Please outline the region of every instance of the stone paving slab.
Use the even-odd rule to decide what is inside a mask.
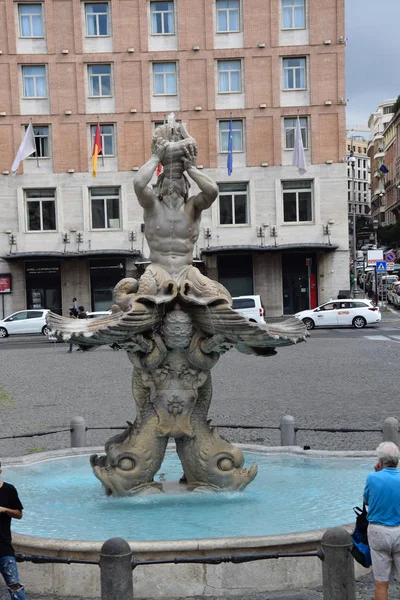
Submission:
[[[241,596],[233,596],[207,597],[197,596],[192,598],[192,600],[323,600],[322,589],[313,590],[307,589],[288,592],[267,592],[259,594],[249,594]],[[371,574],[356,582],[356,600],[373,600],[374,596],[374,586],[372,574]],[[89,599],[85,597],[71,597],[52,595],[45,595],[29,594],[29,590],[26,590],[27,600],[100,600],[100,598]],[[398,600],[400,597],[400,583],[396,582],[391,582],[389,590],[389,600]],[[0,581],[0,600],[10,600],[9,595],[2,581]],[[177,600],[169,598],[165,600]],[[111,600],[120,600],[118,599],[108,599]]]

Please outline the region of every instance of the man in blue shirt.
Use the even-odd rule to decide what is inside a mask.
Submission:
[[[372,566],[375,582],[375,600],[388,600],[388,590],[390,576],[393,564],[400,576],[400,473],[397,469],[400,455],[399,449],[393,442],[382,442],[377,449],[377,462],[374,468],[375,472],[368,475],[364,492],[364,501],[368,508],[368,539],[371,552]]]

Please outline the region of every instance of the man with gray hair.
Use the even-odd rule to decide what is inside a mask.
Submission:
[[[388,600],[388,589],[392,566],[394,565],[400,577],[400,473],[397,469],[400,454],[398,446],[391,442],[382,442],[377,449],[377,462],[374,468],[375,472],[368,475],[364,492],[364,501],[368,508],[368,539],[371,552],[372,566],[375,582],[375,600]]]

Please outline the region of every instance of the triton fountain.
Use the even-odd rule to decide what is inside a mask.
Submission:
[[[212,396],[211,370],[222,354],[233,348],[243,353],[266,357],[274,355],[277,347],[287,346],[306,339],[307,332],[302,322],[294,318],[275,324],[254,324],[234,311],[230,294],[221,284],[208,278],[192,265],[194,247],[199,235],[201,213],[212,205],[218,195],[218,187],[206,174],[196,168],[197,143],[183,124],[177,124],[172,113],[167,122],[153,131],[152,156],[139,170],[134,183],[135,193],[144,212],[145,234],[150,250],[150,265],[139,280],[127,278],[116,284],[111,315],[91,321],[69,319],[50,313],[48,322],[53,334],[59,338],[77,343],[84,349],[116,343],[126,351],[133,366],[133,394],[136,404],[136,419],[123,433],[109,439],[105,447],[106,455],[91,455],[91,464],[95,475],[103,484],[108,495],[117,496],[162,492],[162,483],[153,480],[161,466],[169,439],[173,437],[184,473],[187,489],[191,491],[228,491],[244,489],[256,477],[257,465],[245,469],[242,451],[221,437],[206,419]],[[154,190],[150,183],[160,163],[163,167]],[[188,175],[200,191],[191,196]]]

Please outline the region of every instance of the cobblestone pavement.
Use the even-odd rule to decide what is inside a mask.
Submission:
[[[229,600],[323,600],[323,595],[321,589],[315,590],[306,589],[290,592],[267,592],[260,594],[247,595],[230,597]],[[363,580],[356,583],[356,600],[373,600],[374,596],[374,586],[372,576],[366,576]],[[90,600],[85,598],[58,596],[48,596],[27,594],[28,600]],[[392,582],[389,589],[389,600],[398,600],[400,596],[400,584]],[[0,600],[9,600],[9,595],[2,583],[0,583]],[[220,596],[215,598],[198,596],[193,600],[228,600],[228,597]],[[175,598],[165,600],[176,600]],[[101,599],[91,599],[95,600]]]
[[[210,412],[214,424],[259,424],[278,427],[282,415],[290,414],[294,416],[299,427],[312,429],[319,427],[350,427],[377,429],[387,416],[398,416],[398,358],[400,350],[400,318],[390,313],[380,329],[367,328],[363,330],[344,329],[313,331],[307,343],[281,349],[275,357],[266,359],[243,355],[233,351],[223,356],[213,371],[214,394]],[[1,437],[30,433],[69,429],[71,417],[79,415],[84,417],[88,427],[124,426],[125,422],[134,420],[134,409],[131,391],[132,366],[124,352],[114,352],[108,346],[88,353],[76,352],[68,354],[66,345],[47,342],[39,346],[5,350],[2,339],[0,347],[0,395]],[[381,439],[380,433],[329,433],[310,431],[299,431],[297,444],[323,449],[374,449]],[[37,437],[0,440],[0,456],[12,456],[69,446],[69,432]],[[248,430],[228,429],[223,432],[231,441],[250,441],[272,445],[280,444],[279,430]],[[103,445],[112,431],[88,431],[88,446]]]
[[[268,359],[250,357],[233,352],[223,356],[213,372],[214,398],[210,413],[215,423],[279,425],[280,418],[286,414],[294,414],[298,426],[311,429],[317,427],[353,427],[369,429],[379,428],[385,417],[398,416],[398,363],[400,332],[400,318],[390,313],[385,316],[380,330],[329,330],[314,332],[307,343],[281,349],[276,357]],[[131,391],[131,364],[123,352],[114,352],[107,347],[90,353],[74,352],[68,355],[66,344],[46,343],[38,347],[11,349],[0,348],[0,410],[1,424],[0,437],[69,428],[71,417],[78,415],[85,417],[88,426],[124,425],[125,421],[135,419]],[[299,445],[309,444],[312,448],[373,450],[381,439],[381,433],[331,433],[300,431],[297,436]],[[69,432],[46,436],[0,440],[0,456],[14,456],[69,446],[69,436]],[[268,445],[279,445],[279,430],[248,430],[226,429],[223,434],[233,441],[251,441]],[[244,596],[240,600],[323,600],[320,590],[301,590],[296,592]],[[357,584],[357,600],[373,600],[373,583],[370,577]],[[88,445],[102,445],[110,435],[111,431],[88,431]],[[84,599],[28,594],[29,600],[88,600]],[[0,600],[10,597],[0,581]],[[390,600],[399,597],[399,589],[392,586]]]

